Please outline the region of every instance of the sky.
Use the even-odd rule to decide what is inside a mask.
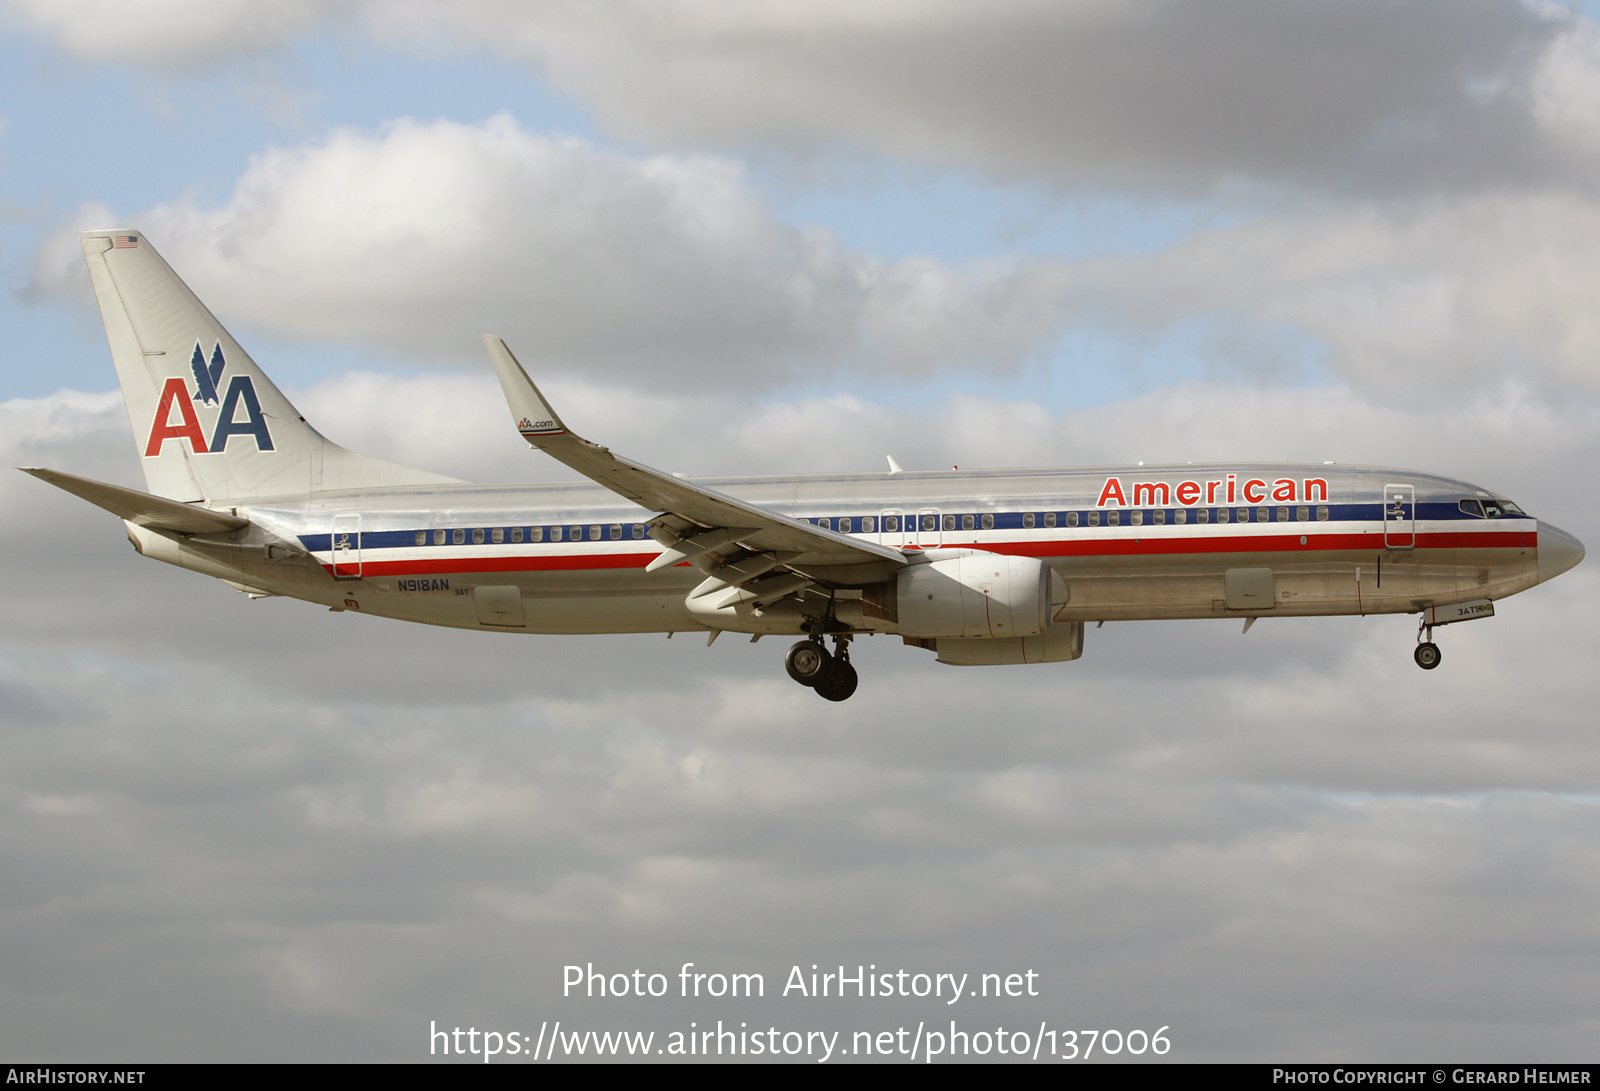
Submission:
[[[502,334],[573,428],[638,460],[689,475],[964,467],[1290,459],[1414,467],[1476,482],[1592,545],[1600,536],[1600,31],[1590,7],[1500,0],[1091,0],[558,4],[421,0],[0,0],[0,447],[9,461],[144,487],[74,233],[111,225],[140,229],[320,430],[354,450],[477,481],[537,481],[569,476],[510,430],[479,335]],[[1113,1032],[1129,1048],[1165,1027],[1169,1059],[1195,1061],[1591,1060],[1600,1028],[1600,789],[1592,563],[1503,603],[1492,621],[1440,630],[1441,668],[1416,670],[1411,617],[1107,623],[1067,665],[963,670],[883,639],[857,642],[858,694],[829,705],[786,679],[779,645],[650,636],[526,637],[424,628],[242,594],[133,554],[114,518],[15,471],[1,479],[0,799],[0,1054],[8,1061],[441,1061],[435,1028],[537,1037],[541,1027],[674,1033],[714,1026],[851,1034],[954,1024],[963,1031]],[[808,997],[782,986],[811,969],[1026,975],[1035,994],[1000,998]],[[664,976],[664,997],[562,995],[569,965]],[[707,974],[762,973],[763,998],[681,997],[682,965]]]

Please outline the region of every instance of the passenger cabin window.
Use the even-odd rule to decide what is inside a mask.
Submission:
[[[514,527],[511,532],[511,541],[514,543],[521,543],[524,539],[524,529],[521,527]]]
[[[1276,510],[1276,521],[1283,522],[1289,521],[1289,512],[1287,507],[1278,507]]]
[[[1316,519],[1320,521],[1327,521],[1329,517],[1329,508],[1323,504],[1317,507]]]
[[[860,528],[862,533],[875,533],[875,518],[870,516],[866,516],[861,518]]]
[[[1220,524],[1225,524],[1229,522],[1230,518],[1230,510],[1225,508],[1217,509],[1217,522]]]
[[[1044,524],[1046,528],[1054,528],[1057,524],[1057,516],[1055,512],[1049,512],[1044,514]]]
[[[632,538],[636,540],[641,539],[645,536],[646,530],[644,524],[632,524],[631,533]]]
[[[1166,514],[1165,510],[1156,510],[1153,514],[1153,522],[1157,525],[1164,525],[1166,521]]]
[[[1263,507],[1256,510],[1256,522],[1264,522],[1269,520],[1269,509]]]
[[[1026,530],[1035,528],[1036,518],[1035,514],[1030,512],[1023,515],[1023,526]]]
[[[602,535],[602,529],[601,525],[590,525],[588,537],[592,541],[597,541],[601,539]]]
[[[539,527],[531,527],[529,533],[529,541],[536,543],[542,541],[543,537],[543,528]]]
[[[454,529],[451,533],[451,539],[453,544],[464,544],[465,540],[465,533],[464,529]]]
[[[1299,506],[1296,511],[1296,521],[1308,521],[1309,517],[1309,509],[1305,506]]]
[[[963,515],[961,518],[961,526],[963,530],[973,530],[975,527],[975,516],[971,515]]]
[[[446,541],[446,531],[442,529],[434,530],[433,537],[433,541],[435,545],[443,545]]]
[[[981,516],[981,527],[986,530],[994,528],[995,523],[993,514],[985,514]]]
[[[609,527],[608,535],[611,540],[620,540],[622,536],[622,526],[619,524],[614,524]]]
[[[416,531],[414,539],[415,545],[422,546],[426,544],[427,536],[426,531]]]
[[[898,532],[900,528],[900,517],[891,515],[883,517],[883,530],[887,532]]]
[[[937,527],[937,522],[936,517],[930,514],[921,516],[921,529],[924,531],[934,531]]]
[[[553,542],[561,541],[563,537],[563,528],[559,526],[550,527],[550,540]]]
[[[473,544],[483,544],[484,540],[484,532],[482,528],[476,528],[472,530],[472,540]]]
[[[1135,526],[1142,525],[1144,512],[1136,510],[1131,513],[1130,523]]]
[[[1175,523],[1180,525],[1186,523],[1187,512],[1183,509],[1178,509],[1175,513]]]
[[[1092,526],[1096,526],[1100,525],[1100,512],[1096,511],[1092,511],[1088,513],[1088,525]]]
[[[953,531],[956,527],[956,517],[953,515],[946,515],[942,517],[942,529],[948,531]]]
[[[1107,525],[1116,526],[1120,524],[1120,512],[1116,511],[1111,511],[1107,513]]]
[[[1208,509],[1198,509],[1196,519],[1197,523],[1204,524],[1209,522],[1210,510]]]
[[[505,533],[503,528],[494,528],[491,532],[491,541],[495,544],[502,544],[505,539]]]
[[[838,530],[843,533],[849,533],[851,530],[851,519],[848,517],[841,517],[839,521]]]

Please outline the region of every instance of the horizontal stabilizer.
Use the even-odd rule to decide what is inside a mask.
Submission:
[[[248,519],[49,469],[22,467],[23,471],[100,507],[129,522],[155,530],[186,534],[211,534],[241,529],[249,525]]]

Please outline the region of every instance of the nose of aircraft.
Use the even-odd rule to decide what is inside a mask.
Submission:
[[[1585,549],[1581,542],[1573,536],[1541,520],[1538,527],[1537,568],[1539,582],[1544,582],[1573,568],[1584,559]]]

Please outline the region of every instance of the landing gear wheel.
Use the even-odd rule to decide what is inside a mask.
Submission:
[[[1431,642],[1424,642],[1417,646],[1414,653],[1414,660],[1419,667],[1426,670],[1431,670],[1437,667],[1441,661],[1443,655],[1437,645]]]
[[[786,654],[785,661],[786,671],[793,680],[805,686],[815,686],[825,676],[832,661],[822,643],[817,640],[803,640],[792,645]]]
[[[814,685],[816,692],[825,699],[836,702],[847,700],[856,690],[858,683],[858,674],[848,660],[841,657],[831,660],[829,668]]]

